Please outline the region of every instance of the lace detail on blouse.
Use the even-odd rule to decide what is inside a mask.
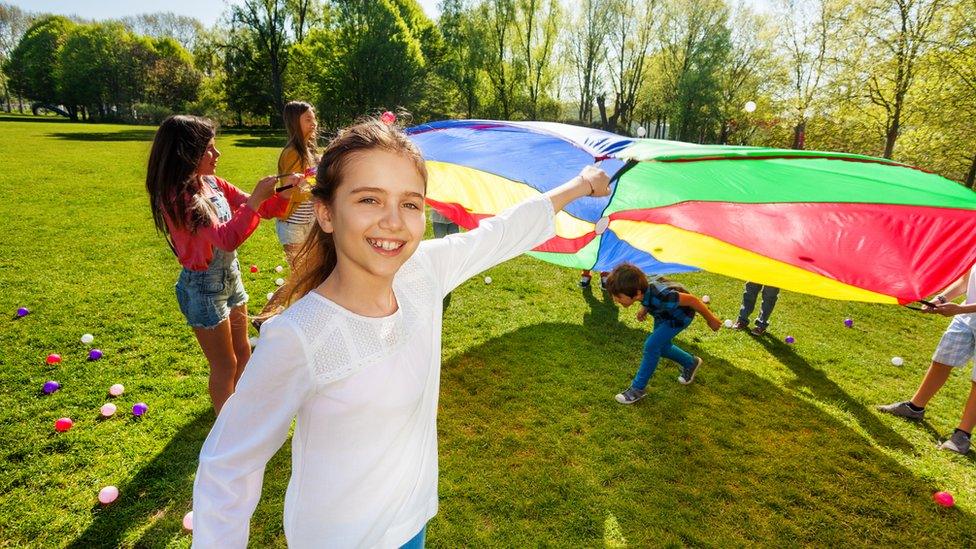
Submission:
[[[355,373],[367,366],[398,352],[409,340],[412,330],[422,322],[431,322],[435,306],[440,306],[440,300],[436,294],[436,283],[422,265],[423,253],[416,254],[401,267],[395,278],[393,286],[399,307],[398,311],[388,317],[372,318],[356,315],[320,295],[306,295],[281,314],[293,322],[304,339],[310,362],[311,374],[318,386],[337,381]]]

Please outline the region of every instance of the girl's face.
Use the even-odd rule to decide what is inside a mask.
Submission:
[[[381,150],[370,150],[355,153],[349,158],[330,205],[316,201],[315,211],[318,221],[325,232],[332,233],[337,255],[337,269],[356,274],[392,279],[400,267],[414,252],[422,239],[425,228],[424,197],[425,185],[412,160],[403,155]]]
[[[196,175],[203,176],[214,175],[218,159],[221,153],[215,148],[215,142],[212,137],[208,142],[206,150],[198,163],[195,171]]]
[[[307,140],[317,129],[317,122],[313,108],[308,110],[300,116],[300,127],[303,137]]]

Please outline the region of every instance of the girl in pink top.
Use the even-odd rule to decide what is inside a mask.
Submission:
[[[224,402],[232,394],[250,356],[250,347],[247,336],[247,295],[242,284],[236,250],[256,229],[261,219],[280,215],[288,205],[288,196],[274,194],[276,179],[272,175],[259,181],[250,195],[214,175],[220,153],[214,146],[215,129],[211,121],[193,116],[174,115],[163,121],[156,133],[149,158],[146,183],[156,229],[163,233],[183,268],[175,288],[180,308],[192,329],[210,365],[209,393],[215,410],[218,414]]]

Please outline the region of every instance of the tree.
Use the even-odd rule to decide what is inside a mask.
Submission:
[[[525,83],[528,97],[527,114],[529,119],[538,119],[540,103],[553,83],[554,71],[552,55],[557,41],[557,26],[560,15],[559,4],[554,0],[519,0],[516,6],[515,26],[520,62],[525,68]]]
[[[503,119],[511,119],[514,112],[515,95],[522,77],[523,72],[514,57],[511,43],[513,39],[515,18],[515,7],[514,0],[486,0],[478,7],[478,17],[485,25],[485,42],[486,46],[485,71],[494,93],[494,100],[501,106],[500,114]]]
[[[239,30],[248,34],[250,44],[260,53],[259,57],[253,58],[255,62],[264,61],[252,70],[263,76],[262,80],[270,85],[270,118],[272,126],[280,127],[284,103],[284,75],[287,68],[290,41],[286,31],[289,12],[286,0],[245,0],[242,5],[236,5],[231,8],[232,20]]]
[[[613,0],[609,3],[610,17],[610,27],[608,35],[609,45],[607,49],[607,65],[609,80],[613,94],[613,113],[608,116],[606,106],[606,93],[601,93],[597,97],[603,128],[609,131],[617,131],[618,127],[628,128],[637,102],[637,96],[644,79],[647,58],[653,35],[657,5],[655,0]]]
[[[731,21],[730,49],[726,62],[720,67],[718,72],[720,127],[718,144],[726,144],[734,132],[746,126],[742,113],[745,104],[760,97],[764,88],[767,88],[777,80],[776,65],[773,50],[772,38],[775,31],[771,28],[767,17],[757,14],[743,4],[735,6]]]
[[[440,5],[439,27],[445,43],[446,57],[442,66],[444,75],[451,83],[461,99],[462,109],[466,114],[465,118],[473,118],[475,110],[480,107],[481,99],[478,93],[481,69],[485,61],[484,39],[484,29],[471,9],[466,8],[463,0],[444,0]]]
[[[12,90],[34,101],[45,104],[57,105],[62,103],[56,76],[57,62],[60,51],[69,33],[76,25],[65,17],[57,16],[39,18],[29,27],[11,54],[5,70],[9,77]]]
[[[145,84],[146,68],[153,54],[153,45],[149,39],[136,37],[120,23],[94,23],[73,26],[59,52],[55,73],[60,96],[69,112],[74,112],[79,105],[97,113],[100,118],[126,118],[130,107],[142,97]]]
[[[793,122],[793,138],[791,147],[795,149],[805,149],[805,136],[807,121],[823,96],[825,90],[820,83],[826,80],[831,61],[829,47],[831,39],[835,37],[842,20],[839,16],[838,6],[832,5],[830,0],[782,0],[780,26],[783,30],[780,47],[786,50],[790,76],[790,91],[789,95],[791,118]]]
[[[662,70],[665,81],[665,98],[669,106],[671,126],[674,130],[672,137],[679,140],[702,142],[709,139],[720,116],[716,108],[719,97],[718,72],[729,54],[730,36],[727,26],[728,10],[720,0],[680,0],[668,5],[665,16],[662,44]]]
[[[2,90],[6,112],[11,112],[11,99],[7,73],[5,67],[13,51],[30,25],[31,18],[18,7],[0,2],[0,86]],[[20,101],[20,111],[23,112],[23,105]]]
[[[154,39],[147,62],[144,100],[148,103],[165,107],[173,111],[183,111],[187,104],[197,99],[203,75],[194,66],[192,56],[175,40],[171,38]]]
[[[137,35],[142,35],[157,39],[172,38],[185,49],[189,51],[194,50],[200,37],[205,31],[203,25],[195,18],[167,12],[151,13],[125,17],[120,20],[130,31]]]
[[[582,0],[578,5],[578,9],[568,32],[566,48],[570,59],[579,93],[578,120],[587,123],[593,123],[593,107],[597,92],[602,86],[600,67],[606,55],[610,21],[610,13],[607,2],[600,0]]]
[[[919,60],[931,46],[933,35],[939,26],[938,16],[945,0],[875,0],[859,5],[859,30],[863,40],[863,57],[852,61],[864,69],[869,100],[883,110],[883,122],[885,137],[883,157],[891,159],[900,131],[906,105],[906,98],[916,79]]]

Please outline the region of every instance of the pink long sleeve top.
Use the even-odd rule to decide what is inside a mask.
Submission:
[[[223,221],[215,218],[210,226],[200,226],[192,232],[186,228],[176,228],[167,216],[166,222],[179,261],[187,270],[198,271],[207,270],[216,248],[229,252],[236,250],[257,228],[261,218],[268,219],[282,215],[288,207],[289,200],[276,194],[262,203],[256,212],[246,203],[250,195],[219,177],[213,177],[217,187],[227,201],[231,212],[231,219]],[[217,192],[214,187],[206,183],[201,186],[201,192],[206,199],[211,199]]]

